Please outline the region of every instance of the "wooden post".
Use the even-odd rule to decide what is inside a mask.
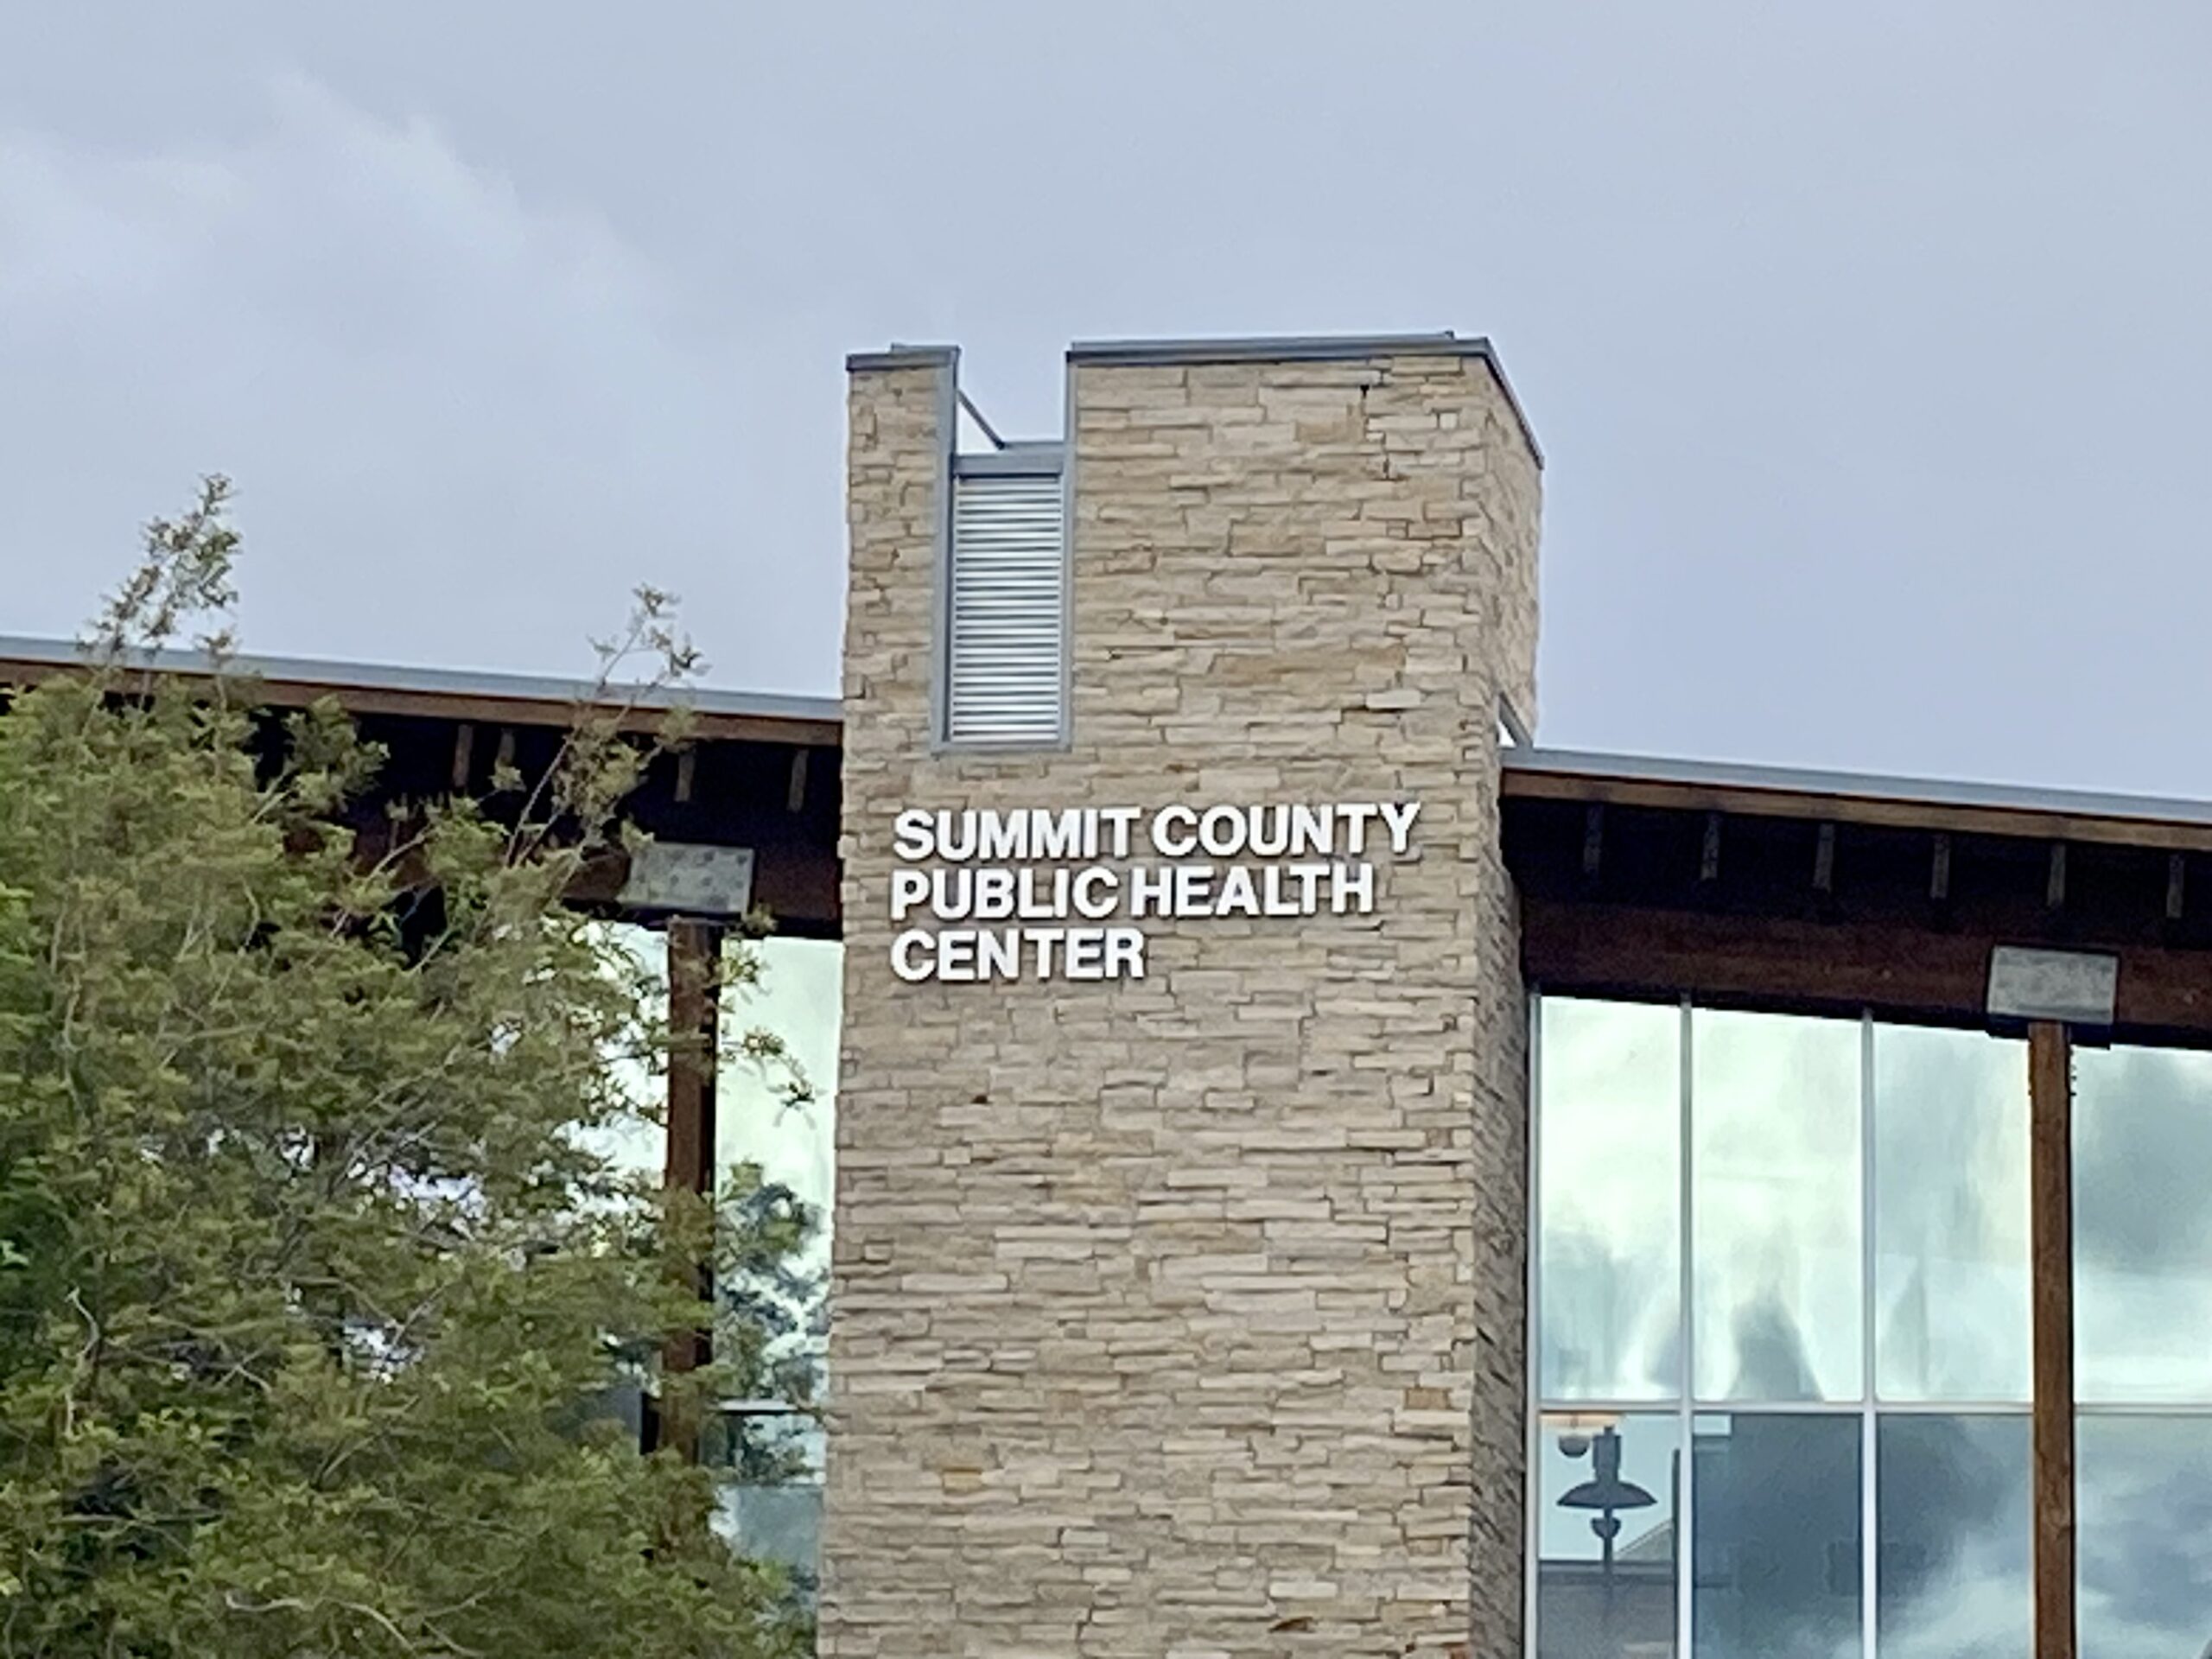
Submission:
[[[664,1185],[671,1192],[713,1196],[716,1131],[715,1087],[721,929],[713,923],[683,918],[667,927],[670,1046],[667,1072],[667,1116]],[[700,1426],[694,1413],[668,1408],[658,1417],[658,1443],[695,1462],[699,1453]],[[703,1329],[673,1338],[664,1354],[664,1370],[676,1376],[696,1370],[710,1357],[711,1332]],[[677,1270],[695,1280],[702,1296],[712,1294],[711,1264],[703,1262],[679,1264]]]
[[[2031,1160],[2032,1232],[2035,1659],[2074,1659],[2076,1653],[2074,1334],[2072,1282],[2071,1130],[2071,1053],[2068,1029],[2057,1022],[2037,1021],[2030,1027]]]
[[[467,791],[473,772],[473,756],[475,728],[473,723],[462,722],[456,726],[450,771],[451,787],[457,792]]]

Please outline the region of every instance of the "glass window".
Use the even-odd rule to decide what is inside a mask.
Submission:
[[[1680,1393],[1679,1239],[1681,1011],[1675,1007],[1627,1005],[1548,998],[1540,1004],[1538,1137],[1539,1143],[1540,1389],[1549,1398],[1630,1401],[1665,1398]]]
[[[812,1605],[817,1593],[823,1479],[822,1435],[810,1415],[756,1402],[754,1409],[732,1411],[724,1420],[723,1476],[717,1494],[716,1527],[748,1559],[778,1564],[791,1572],[792,1590],[802,1605]]]
[[[1693,1638],[1694,1659],[1832,1659],[1859,1652],[1861,1637],[1861,1418],[1853,1414],[1701,1414],[1694,1420]]]
[[[2204,1541],[2212,1533],[2212,1418],[2169,1416],[2088,1416],[2082,1417],[2076,1431],[2079,1611],[2082,1659],[2196,1659],[2212,1647],[2212,1556]]]
[[[606,1159],[619,1174],[644,1177],[658,1186],[664,1166],[664,1135],[661,1118],[665,1099],[664,1067],[658,1054],[632,1052],[607,1054],[618,1086],[634,1107],[636,1115],[578,1132],[580,1142]],[[606,954],[603,958],[611,975],[626,976],[656,1022],[665,1017],[667,940],[663,933],[637,924],[593,921],[585,925]]]
[[[817,1561],[823,1447],[821,1427],[811,1409],[822,1401],[827,1334],[830,1232],[834,1196],[835,1103],[839,1053],[842,952],[838,943],[772,937],[732,948],[721,1011],[723,1065],[717,1077],[716,1160],[727,1233],[719,1283],[724,1319],[717,1351],[742,1363],[748,1399],[733,1403],[727,1426],[721,1524],[747,1554],[795,1569],[802,1594],[810,1594]]]
[[[1862,1026],[1856,1022],[1699,1010],[1691,1025],[1695,1382],[1700,1398],[1745,1402],[1839,1401],[1863,1396],[1860,1137]]]
[[[664,1174],[665,1139],[663,1124],[666,1085],[664,1062],[648,1032],[640,1028],[602,1051],[625,1109],[596,1124],[575,1126],[571,1133],[581,1147],[605,1160],[607,1173],[626,1188],[658,1189]],[[591,919],[582,925],[600,957],[602,970],[634,995],[643,1014],[656,1028],[665,1015],[666,955],[664,935],[641,925]],[[645,1371],[627,1367],[605,1402],[605,1410],[622,1423],[626,1436],[635,1444],[645,1435],[646,1386]],[[589,1202],[620,1205],[624,1201],[610,1194]]]
[[[2032,1639],[2029,1124],[2025,1045],[1983,1034],[1841,1020],[1543,999],[1538,1011],[1535,1224],[1538,1242],[1535,1577],[1536,1659],[1677,1659],[1677,1615],[1686,1612],[1689,1659],[2021,1659]],[[1694,1399],[1680,1400],[1685,1319],[1678,1287],[1688,1232]],[[1680,1144],[1687,1044],[1688,1141]],[[2176,1659],[2199,1659],[2211,1626]]]
[[[2212,1053],[2118,1047],[2075,1051],[2075,1171],[2076,1396],[2088,1402],[2212,1403],[2212,1208],[2204,1197],[2212,1188]]]
[[[1970,1032],[1885,1026],[1873,1032],[1874,1192],[1877,1388],[1886,1400],[2007,1402],[2028,1400],[2030,1389],[2029,1115],[2025,1045]]]
[[[822,1219],[811,1255],[827,1264],[830,1217],[833,1200],[835,1103],[841,1037],[842,947],[838,942],[772,937],[747,945],[757,966],[757,975],[741,970],[723,1000],[721,1036],[727,1058],[717,1079],[717,1165],[724,1173],[741,1164],[758,1167],[767,1179],[782,1184]],[[747,1051],[756,1033],[779,1040],[785,1052],[782,1059],[759,1059]]]
[[[725,1534],[748,1559],[776,1562],[801,1575],[802,1594],[810,1593],[811,1581],[817,1571],[823,1498],[819,1476],[813,1480],[769,1484],[735,1483],[723,1488],[720,1520]]]
[[[826,1339],[826,1294],[834,1191],[834,1109],[840,1038],[842,948],[836,942],[772,938],[743,945],[747,956],[734,958],[721,1012],[724,1062],[717,1079],[716,1161],[722,1202],[740,1225],[757,1229],[760,1248],[726,1268],[728,1292],[746,1297],[745,1310],[778,1335],[770,1357],[817,1369]],[[794,1391],[765,1377],[763,1392],[783,1396]]]
[[[1878,1659],[2019,1659],[2030,1651],[2032,1634],[2031,1424],[2027,1416],[1915,1414],[1879,1417],[1877,1428],[1878,1649]]]
[[[1672,1413],[1624,1416],[1548,1414],[1539,1427],[1536,1659],[1670,1659],[1675,1652],[1680,1427]]]

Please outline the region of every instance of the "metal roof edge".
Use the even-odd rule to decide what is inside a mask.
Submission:
[[[1011,442],[997,450],[955,454],[952,459],[955,475],[966,477],[1008,476],[1052,477],[1065,471],[1067,446],[1058,440]]]
[[[599,693],[652,708],[683,708],[703,715],[842,724],[839,699],[700,687],[652,687],[491,671],[461,671],[244,653],[226,659],[222,667],[231,675],[276,683],[327,688],[335,695],[350,690],[440,696],[492,698],[571,707]],[[61,670],[87,665],[84,647],[73,642],[0,634],[0,671],[11,663]],[[209,675],[217,668],[213,658],[201,651],[167,649],[131,653],[130,666],[160,673]]]
[[[877,350],[849,353],[845,360],[848,373],[920,368],[943,368],[957,365],[960,348],[952,345],[900,345]]]
[[[1162,366],[1262,362],[1336,362],[1387,356],[1454,356],[1480,359],[1490,368],[1540,469],[1545,465],[1544,454],[1526,412],[1488,336],[1460,336],[1448,330],[1432,333],[1266,336],[1076,341],[1066,351],[1070,366]]]
[[[1248,362],[1342,361],[1389,355],[1489,356],[1491,343],[1483,337],[1463,338],[1449,331],[1372,334],[1200,337],[1075,341],[1066,349],[1070,362],[1135,365]]]
[[[1854,800],[1935,810],[1989,811],[2070,820],[2090,819],[2212,830],[2212,801],[1765,766],[1542,747],[1516,747],[1501,751],[1502,765],[1509,772],[1606,783],[1624,783],[1849,801]]]

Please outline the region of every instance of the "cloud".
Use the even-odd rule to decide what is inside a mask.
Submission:
[[[2024,1057],[2018,1044],[1973,1033],[1885,1026],[1875,1033],[1875,1207],[1878,1347],[1883,1392],[1891,1397],[1982,1400],[2024,1398],[2028,1385],[2028,1170]]]
[[[2079,1437],[2083,1651],[2092,1656],[2173,1655],[2191,1659],[2212,1642],[2212,1565],[2206,1561],[2201,1541],[2212,1522],[2212,1441],[2202,1421],[2187,1418],[2085,1419]]]
[[[2084,1054],[2077,1064],[2077,1249],[2085,1264],[2136,1273],[2200,1269],[2212,1252],[2212,1215],[2202,1205],[2203,1172],[2212,1166],[2212,1112],[2205,1109],[2212,1088],[2212,1069],[2202,1057],[2171,1050],[2120,1049]]]
[[[469,159],[429,120],[376,118],[314,79],[287,73],[266,85],[264,117],[244,137],[158,149],[109,148],[39,131],[0,132],[0,384],[31,390],[0,407],[0,471],[15,510],[0,571],[48,576],[11,607],[10,628],[67,632],[129,559],[131,525],[179,502],[199,471],[230,471],[241,485],[249,643],[262,649],[559,670],[587,665],[586,638],[618,622],[630,587],[647,579],[692,592],[691,623],[715,657],[716,615],[745,616],[744,652],[722,677],[760,686],[824,682],[834,673],[836,558],[825,549],[801,615],[789,613],[793,587],[741,537],[747,356],[696,294],[586,207],[527,194],[499,169]]]

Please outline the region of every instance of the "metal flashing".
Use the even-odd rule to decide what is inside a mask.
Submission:
[[[1072,363],[1128,365],[1154,365],[1269,361],[1342,361],[1383,356],[1428,355],[1491,357],[1491,343],[1483,337],[1462,338],[1448,331],[1429,333],[1363,335],[1305,335],[1076,341],[1067,350],[1068,359]]]
[[[1498,696],[1498,717],[1500,726],[1510,737],[1511,747],[1519,749],[1531,749],[1535,741],[1532,731],[1508,695],[1501,690]]]
[[[600,687],[590,681],[494,671],[462,671],[272,656],[241,655],[225,659],[222,670],[231,675],[306,693],[325,692],[342,698],[350,691],[390,696],[571,708],[594,694],[655,710],[680,707],[702,715],[804,723],[836,728],[842,721],[838,699],[699,688],[654,688],[618,683]],[[83,649],[74,642],[0,635],[0,683],[28,669],[57,673],[88,665]],[[131,653],[127,666],[141,671],[205,677],[216,671],[215,660],[200,651],[167,649]]]
[[[1597,798],[1613,795],[1637,804],[1670,804],[1785,816],[1826,810],[1840,818],[1923,819],[1932,824],[2055,838],[2161,844],[2172,838],[2212,847],[2212,802],[2152,797],[1542,748],[1507,749],[1501,757],[1510,794]]]
[[[1303,335],[1077,341],[1066,353],[1071,366],[1170,366],[1261,362],[1338,362],[1379,357],[1442,356],[1478,359],[1491,369],[1540,470],[1545,458],[1530,422],[1490,340],[1484,336],[1463,337],[1444,331],[1431,333],[1329,335]]]
[[[959,347],[950,345],[894,345],[883,349],[848,353],[845,365],[849,373],[910,369],[949,367],[957,361]]]
[[[1065,464],[1065,446],[1058,441],[1009,442],[994,451],[955,454],[953,465],[956,476],[1058,476]]]
[[[931,630],[929,670],[930,730],[932,752],[942,747],[949,720],[949,686],[950,669],[950,590],[955,479],[959,434],[958,349],[954,346],[930,365],[936,372],[937,431],[931,481],[935,493],[931,521]]]

